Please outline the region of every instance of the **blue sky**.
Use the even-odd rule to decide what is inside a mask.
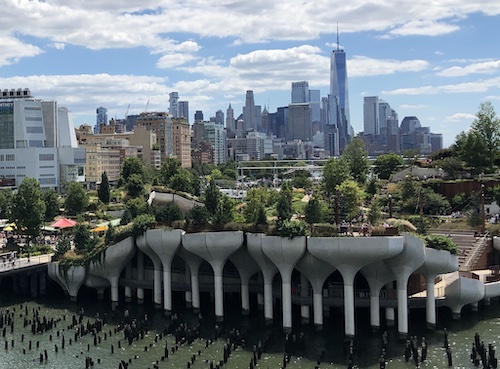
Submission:
[[[232,104],[236,114],[240,114],[247,90],[254,90],[256,103],[269,106],[270,112],[290,103],[291,81],[307,80],[311,89],[320,89],[324,97],[329,89],[329,58],[336,41],[336,23],[339,23],[341,45],[347,53],[351,120],[356,133],[363,130],[363,96],[377,95],[389,103],[398,113],[401,121],[404,116],[415,115],[434,132],[443,133],[445,146],[452,144],[457,134],[469,128],[480,103],[491,100],[500,116],[500,49],[497,38],[500,31],[500,3],[488,1],[452,0],[380,0],[376,2],[360,0],[288,0],[284,2],[257,0],[114,0],[4,0],[0,20],[0,89],[29,87],[36,98],[54,99],[72,111],[75,124],[95,124],[95,108],[106,106],[110,117],[123,118],[130,103],[129,114],[143,112],[149,100],[148,110],[167,111],[169,93],[178,90],[181,100],[189,100],[191,121],[195,110],[203,110],[206,119]]]

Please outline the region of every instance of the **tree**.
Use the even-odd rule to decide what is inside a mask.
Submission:
[[[490,161],[487,155],[487,148],[485,143],[477,132],[471,131],[467,133],[463,132],[457,136],[454,146],[454,149],[460,159],[469,167],[475,169],[476,172],[481,172],[493,168],[488,168]]]
[[[131,158],[126,158],[123,162],[121,172],[121,178],[126,182],[127,182],[129,177],[134,174],[138,175],[141,179],[144,177],[145,171],[144,165],[142,161],[139,159],[135,157],[129,157]]]
[[[205,206],[194,206],[194,207],[190,209],[186,215],[186,218],[190,224],[197,225],[205,225],[209,223],[210,219],[210,215]]]
[[[190,193],[194,192],[192,187],[193,181],[192,174],[187,170],[183,168],[179,168],[174,176],[170,180],[170,186],[173,190],[186,192]]]
[[[253,223],[257,225],[266,225],[267,223],[267,217],[264,205],[262,203],[258,205]]]
[[[149,206],[145,199],[141,198],[133,198],[129,200],[128,200],[126,204],[126,208],[130,213],[132,218],[135,218],[140,215],[148,213],[149,209]]]
[[[18,230],[29,236],[29,241],[30,239],[39,235],[45,214],[45,204],[39,182],[33,178],[25,177],[19,187],[18,190],[13,199],[12,210],[12,219],[15,223]]]
[[[269,191],[264,187],[256,187],[249,190],[245,199],[246,203],[243,210],[243,214],[247,223],[256,223],[256,219],[258,212],[262,206],[265,210],[265,208],[268,204],[269,195]]]
[[[333,204],[333,201],[336,194],[336,187],[346,180],[350,178],[349,165],[343,156],[339,158],[330,158],[326,163],[323,170],[323,178],[321,186],[323,191],[325,195],[325,199],[329,202],[330,206]]]
[[[289,220],[292,216],[293,212],[292,205],[292,191],[288,182],[284,182],[281,187],[276,205],[277,214],[278,222],[282,222],[285,220]]]
[[[374,163],[374,170],[380,179],[389,179],[392,174],[400,167],[404,164],[403,158],[401,156],[394,153],[389,153],[391,154],[386,154],[378,156]]]
[[[161,183],[166,186],[170,186],[171,184],[171,180],[177,172],[181,167],[181,162],[179,159],[175,158],[167,158],[162,164],[161,168],[160,169],[160,183]]]
[[[221,194],[216,184],[214,179],[212,178],[209,183],[209,184],[204,193],[205,201],[205,205],[206,209],[210,215],[211,216],[215,215],[217,211],[218,204],[221,197]]]
[[[297,170],[292,173],[292,176],[293,174],[292,183],[293,187],[298,188],[308,189],[312,187],[312,182],[310,178],[311,177],[311,173],[305,170]]]
[[[101,176],[101,184],[99,185],[98,192],[98,196],[100,200],[101,201],[105,204],[108,204],[110,201],[110,187],[107,174],[106,172],[103,172]]]
[[[368,212],[367,217],[367,218],[370,223],[371,224],[375,226],[379,224],[382,216],[382,213],[380,205],[376,198],[371,202],[371,206]]]
[[[184,216],[179,207],[175,203],[171,202],[163,206],[157,206],[155,209],[155,215],[156,221],[162,223],[166,224],[170,224],[174,221],[184,219]]]
[[[54,219],[55,216],[59,214],[60,205],[59,202],[59,197],[57,193],[52,189],[48,189],[44,194],[45,210],[45,220],[49,221],[53,219]]]
[[[496,113],[491,102],[485,102],[480,104],[479,110],[475,117],[477,117],[472,124],[471,131],[475,132],[482,140],[486,149],[486,155],[489,160],[489,168],[493,168],[493,165],[496,159],[499,155],[500,145],[500,120],[496,117]]]
[[[95,244],[92,238],[90,230],[88,226],[80,223],[77,223],[73,229],[74,242],[76,250],[81,253],[87,252],[91,250]]]
[[[351,175],[356,182],[360,184],[365,184],[369,168],[368,154],[366,148],[364,141],[359,137],[355,137],[346,147],[343,152],[342,156],[348,164]]]
[[[360,212],[360,207],[364,198],[364,194],[362,190],[356,182],[352,180],[347,180],[338,186],[339,200],[339,211],[341,218],[345,219],[349,221],[354,218],[358,216]]]
[[[0,191],[0,218],[3,219],[10,219],[11,217],[11,208],[13,200],[14,195],[12,190],[8,189],[3,189],[1,190]]]
[[[306,222],[310,224],[319,223],[323,223],[325,214],[325,209],[321,201],[313,196],[306,205],[304,210]]]
[[[70,240],[69,238],[64,236],[57,242],[56,248],[55,250],[57,255],[63,255],[68,251],[71,249],[71,245]]]
[[[126,182],[125,187],[127,191],[127,195],[132,198],[140,196],[144,193],[144,184],[141,176],[137,174],[131,174],[128,178]]]
[[[81,183],[75,182],[70,182],[67,187],[67,196],[65,202],[65,210],[70,214],[76,215],[82,212],[88,205],[88,196],[86,192]]]
[[[212,217],[212,224],[217,225],[222,225],[226,224],[230,222],[234,219],[234,212],[235,204],[234,200],[223,194],[222,195],[217,205],[217,209],[215,213]]]

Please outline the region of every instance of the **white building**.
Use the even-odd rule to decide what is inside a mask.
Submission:
[[[0,137],[0,176],[5,179],[10,180],[9,186],[19,186],[25,177],[31,177],[38,180],[42,188],[46,189],[51,188],[58,190],[61,183],[75,181],[83,182],[85,178],[85,150],[78,147],[72,120],[69,111],[64,107],[59,107],[56,101],[43,101],[32,98],[28,89],[4,90],[0,96],[0,129],[3,133]]]

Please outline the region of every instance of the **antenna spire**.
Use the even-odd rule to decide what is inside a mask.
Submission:
[[[340,49],[339,36],[339,32],[338,21],[337,24],[337,51],[341,50]]]

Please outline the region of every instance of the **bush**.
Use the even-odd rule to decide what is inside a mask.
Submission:
[[[179,220],[183,220],[184,216],[179,207],[174,203],[168,203],[164,206],[154,206],[154,213],[156,220],[161,223],[169,225],[173,222]]]
[[[137,216],[134,220],[132,228],[132,234],[134,238],[136,238],[140,236],[155,223],[155,218],[151,215],[147,214],[144,214]]]
[[[326,223],[317,223],[312,225],[312,230],[311,230],[313,238],[314,237],[334,237],[338,236],[339,231],[337,226],[332,224]]]
[[[455,242],[450,237],[442,235],[427,235],[424,239],[426,246],[438,250],[442,250],[449,251],[453,255],[457,255],[457,246]]]
[[[309,228],[307,224],[303,222],[297,221],[287,220],[283,220],[278,227],[277,234],[281,237],[285,237],[291,239],[301,236],[309,236]]]

